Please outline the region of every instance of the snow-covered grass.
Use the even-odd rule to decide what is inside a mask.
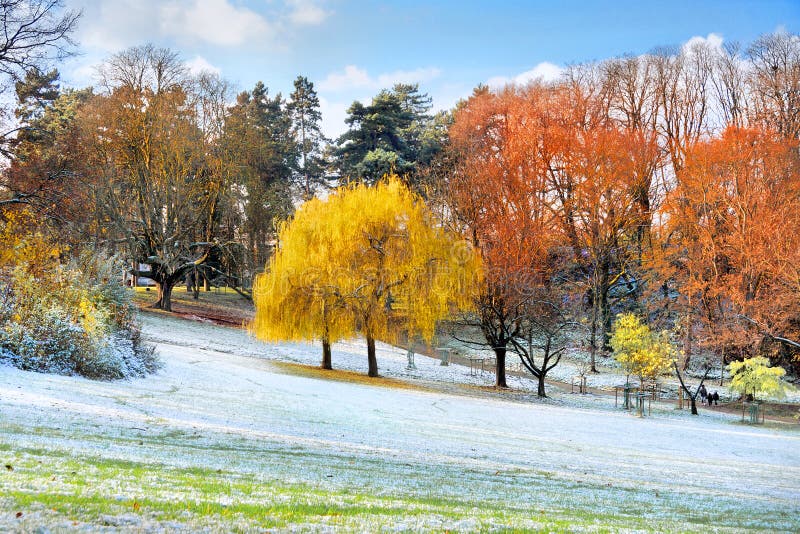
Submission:
[[[148,378],[107,383],[0,368],[0,531],[34,532],[40,525],[52,530],[113,531],[406,530],[463,531],[511,529],[531,530],[738,531],[748,529],[791,532],[800,529],[800,434],[794,426],[748,427],[723,414],[705,412],[698,419],[661,404],[653,416],[640,419],[613,407],[613,398],[552,391],[551,401],[536,400],[529,380],[513,379],[511,385],[520,393],[500,394],[478,387],[492,384],[491,373],[471,377],[468,369],[417,355],[417,371],[407,371],[405,351],[380,345],[378,359],[382,375],[414,382],[413,390],[328,379],[290,372],[281,362],[317,365],[320,347],[308,344],[270,345],[254,342],[244,331],[145,314],[144,335],[156,344],[165,368]],[[356,341],[334,345],[333,363],[336,368],[366,372],[364,343]]]

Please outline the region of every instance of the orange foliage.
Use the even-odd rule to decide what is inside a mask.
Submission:
[[[764,338],[781,337],[800,339],[800,197],[800,159],[797,145],[769,132],[730,128],[720,138],[699,144],[688,153],[685,167],[680,176],[680,184],[668,202],[669,224],[679,239],[679,246],[674,249],[673,264],[681,275],[682,292],[694,300],[699,309],[702,326],[701,341],[706,345],[729,356],[741,356],[754,351]]]
[[[533,291],[545,284],[552,266],[547,257],[557,239],[555,217],[547,202],[546,175],[547,164],[545,130],[540,111],[547,90],[537,85],[523,89],[510,88],[500,93],[478,92],[458,111],[450,133],[452,148],[458,155],[458,168],[448,183],[449,206],[463,233],[469,236],[481,254],[485,270],[485,285],[476,304],[482,330],[489,346],[494,350],[497,357],[496,386],[505,387],[505,356],[512,337],[517,333]]]

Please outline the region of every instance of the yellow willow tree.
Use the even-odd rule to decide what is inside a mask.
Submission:
[[[476,253],[459,237],[440,228],[420,197],[408,190],[397,177],[391,177],[373,187],[358,185],[340,189],[325,200],[313,199],[302,206],[291,220],[283,225],[279,233],[279,249],[270,262],[266,273],[257,278],[254,289],[256,315],[250,330],[258,337],[267,340],[321,339],[323,343],[323,367],[330,367],[330,343],[359,332],[367,339],[368,376],[378,375],[375,339],[394,341],[400,332],[417,335],[428,341],[432,339],[437,321],[446,317],[455,309],[470,307],[473,291],[480,279],[480,262]]]
[[[332,369],[331,343],[351,335],[355,330],[355,322],[352,314],[347,308],[334,278],[337,273],[337,269],[327,269],[331,249],[329,245],[333,236],[326,229],[327,222],[317,215],[328,209],[324,201],[314,198],[304,204],[290,221],[284,222],[279,229],[279,249],[269,262],[267,272],[255,279],[253,296],[257,312],[250,331],[260,338],[269,341],[321,339],[323,352],[321,368]]]

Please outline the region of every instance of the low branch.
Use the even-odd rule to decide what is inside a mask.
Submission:
[[[757,327],[760,333],[764,335],[770,339],[795,348],[800,349],[800,342],[795,341],[772,333],[765,325],[759,323],[753,319],[740,313],[738,317]]]
[[[224,277],[229,281],[236,281],[236,278],[210,265],[204,265],[203,267]],[[253,298],[252,294],[245,293],[245,292],[237,288],[235,284],[230,287],[238,294],[249,301],[253,303]]]

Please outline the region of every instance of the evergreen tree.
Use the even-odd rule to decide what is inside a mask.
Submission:
[[[291,118],[295,137],[299,147],[299,159],[298,172],[303,199],[308,199],[314,196],[315,186],[324,183],[325,162],[322,156],[322,145],[326,141],[320,126],[321,116],[319,99],[312,83],[306,77],[298,76],[294,82],[294,90],[287,105],[287,110]]]
[[[425,136],[432,119],[428,113],[431,107],[431,100],[428,95],[420,92],[417,84],[396,84],[392,90],[383,90],[373,98],[371,104],[366,106],[355,101],[348,110],[349,115],[346,121],[350,128],[338,140],[334,155],[341,180],[373,183],[385,175],[395,173],[404,177],[407,182],[414,184],[423,155],[429,161],[437,150],[426,144],[436,136]]]
[[[290,189],[293,171],[297,167],[298,146],[292,134],[292,121],[280,94],[270,98],[267,87],[259,81],[251,91],[245,91],[238,95],[236,104],[231,108],[226,122],[223,143],[228,161],[234,162],[233,179],[240,193],[239,204],[242,209],[240,226],[245,237],[254,270],[264,265],[270,253],[275,220],[285,219],[292,209]]]

